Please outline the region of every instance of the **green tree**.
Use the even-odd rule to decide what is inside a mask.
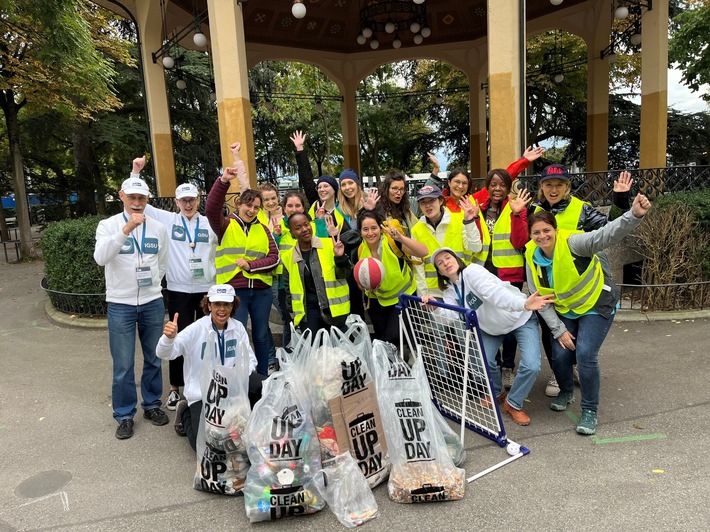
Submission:
[[[710,48],[708,44],[708,29],[710,25],[710,0],[688,0],[682,3],[687,9],[683,10],[672,18],[672,30],[669,45],[669,59],[671,63],[675,63],[683,71],[682,80],[692,91],[697,92],[701,91],[701,85],[710,84]],[[710,92],[700,92],[700,97],[710,104]]]
[[[24,107],[29,114],[38,114],[50,109],[67,116],[89,116],[96,110],[109,109],[119,104],[112,91],[113,70],[110,64],[98,51],[86,18],[88,7],[82,0],[0,0],[0,31],[0,107],[3,111],[7,130],[20,235],[22,256],[30,258],[36,255],[31,237],[29,211],[26,199],[26,189],[20,140],[19,114]]]

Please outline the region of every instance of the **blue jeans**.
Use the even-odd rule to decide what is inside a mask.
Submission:
[[[273,298],[271,287],[262,289],[236,289],[236,295],[241,299],[235,318],[242,323],[246,330],[248,318],[251,317],[252,337],[255,355],[257,359],[257,372],[263,375],[268,375],[269,360],[275,359],[275,347],[269,326],[269,319]]]
[[[163,329],[165,313],[164,301],[160,298],[142,305],[130,305],[115,303],[108,303],[108,322],[110,351],[113,361],[113,372],[112,393],[113,417],[118,421],[133,418],[136,412],[137,396],[135,381],[135,355],[136,325],[143,355],[143,366],[141,382],[142,409],[149,410],[160,407],[162,402],[161,398],[163,387],[162,378],[161,361],[155,354],[157,344]]]
[[[524,400],[528,395],[540,371],[540,342],[536,315],[533,313],[528,321],[510,333],[515,337],[521,352],[521,358],[516,376],[506,400],[510,405],[519,410],[523,408]],[[493,336],[481,331],[481,336],[488,366],[495,394],[497,397],[503,390],[500,371],[496,359],[496,355],[506,335]]]
[[[559,316],[567,329],[575,338],[574,342],[576,349],[572,351],[562,347],[557,340],[552,339],[552,367],[559,386],[561,393],[573,393],[574,387],[572,367],[575,363],[575,357],[580,379],[581,400],[580,405],[582,409],[597,411],[599,402],[600,380],[600,373],[598,363],[598,354],[601,346],[613,322],[614,315],[607,319],[597,314],[590,314],[574,319]]]

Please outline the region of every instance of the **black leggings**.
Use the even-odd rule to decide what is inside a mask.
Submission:
[[[205,315],[200,305],[205,293],[189,293],[177,292],[168,290],[168,319],[173,320],[175,313],[178,313],[178,331],[181,331],[198,319]],[[184,386],[183,363],[183,357],[181,356],[169,361],[169,381],[171,386],[178,388]]]

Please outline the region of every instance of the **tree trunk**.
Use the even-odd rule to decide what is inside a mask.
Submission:
[[[74,165],[75,171],[74,183],[77,188],[78,197],[77,204],[77,212],[78,216],[90,214],[93,215],[97,213],[97,207],[95,197],[96,187],[100,180],[100,170],[91,145],[90,136],[90,122],[84,121],[79,121],[75,123],[73,134]]]
[[[32,240],[29,209],[20,144],[20,133],[18,115],[22,105],[15,102],[14,90],[8,89],[0,90],[0,105],[4,112],[7,129],[16,206],[16,214],[20,237],[20,254],[23,259],[33,259],[37,257],[35,247]]]

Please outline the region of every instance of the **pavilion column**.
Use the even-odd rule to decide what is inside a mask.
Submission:
[[[526,36],[520,27],[521,20],[520,7],[521,0],[487,0],[489,96],[490,168],[500,167],[504,168],[518,157],[523,141],[521,137],[521,126],[524,122],[521,113],[521,105],[524,95],[524,86],[521,86],[520,71],[524,72],[525,58],[520,49]]]
[[[469,112],[470,134],[470,166],[471,176],[482,178],[486,176],[487,172],[487,149],[486,126],[486,92],[483,86],[485,79],[486,73],[485,69],[481,69],[473,77],[469,76]]]
[[[668,0],[655,0],[652,11],[644,11],[642,19],[641,117],[640,122],[640,168],[666,167],[667,133],[667,79],[668,57]]]
[[[152,149],[152,162],[155,173],[157,192],[158,196],[173,196],[176,186],[176,181],[174,155],[168,99],[166,90],[165,73],[161,62],[153,63],[151,59],[152,53],[162,48],[162,17],[159,2],[136,2],[136,18],[141,36],[141,47],[146,104],[149,122],[149,131]]]
[[[360,156],[358,130],[358,123],[356,93],[358,82],[348,81],[350,82],[344,82],[342,91],[343,101],[341,104],[341,120],[342,132],[343,164],[344,168],[351,168],[356,170],[360,176]]]
[[[257,183],[255,154],[248,83],[248,72],[243,17],[240,4],[233,1],[207,0],[216,93],[221,153],[223,166],[232,166],[233,158],[229,148],[230,144],[237,141],[241,143],[241,154],[246,166],[247,173],[252,187],[256,188]],[[230,191],[238,190],[238,185],[234,179]]]
[[[587,100],[587,133],[586,168],[587,172],[600,171],[606,171],[608,167],[609,102],[609,62],[607,58],[599,59],[600,51],[609,46],[609,37],[611,30],[611,13],[607,6],[602,6],[596,14],[594,32],[587,44],[588,57],[587,62],[588,73]]]

